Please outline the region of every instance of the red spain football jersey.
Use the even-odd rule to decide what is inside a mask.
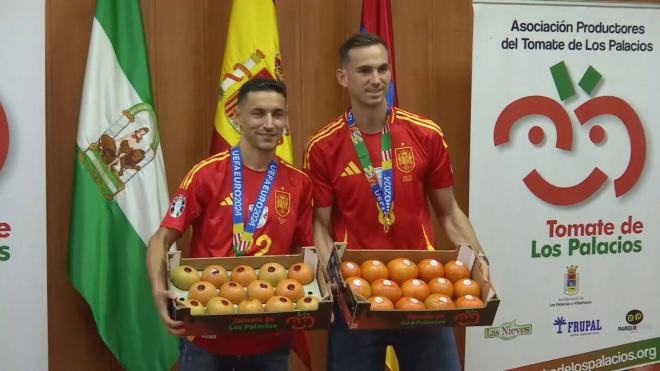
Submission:
[[[453,177],[447,145],[441,130],[433,121],[395,107],[390,117],[390,123],[394,180],[393,210],[395,219],[389,232],[385,233],[383,226],[379,221],[379,213],[376,200],[366,179],[346,123],[346,114],[323,128],[310,139],[304,156],[304,168],[314,183],[314,207],[333,207],[334,240],[346,242],[350,249],[426,249],[435,245],[431,222],[431,216],[426,194],[431,190],[449,187],[453,184]],[[381,153],[381,134],[362,134],[373,164],[379,173],[382,160]]]
[[[193,230],[190,245],[190,257],[217,257],[234,256],[232,238],[233,216],[233,204],[231,168],[231,155],[225,151],[202,161],[193,167],[183,180],[175,194],[161,226],[183,232],[191,225]],[[312,186],[309,176],[278,158],[278,171],[263,213],[253,237],[254,246],[248,255],[274,255],[289,254],[294,247],[313,246],[312,225]],[[211,352],[229,355],[246,355],[271,351],[284,345],[289,339],[290,333],[278,332],[255,335],[219,335],[215,337],[198,337],[193,340],[196,344]],[[265,176],[266,171],[255,171],[243,166],[244,189],[244,215],[247,221],[250,207],[254,203]]]
[[[193,230],[190,246],[190,257],[215,257],[234,256],[232,239],[233,215],[233,203],[230,153],[222,152],[199,163],[189,172],[174,195],[171,205],[161,225],[183,233],[188,226],[192,226]],[[272,255],[287,254],[291,252],[292,247],[314,245],[311,229],[312,191],[310,179],[301,171],[286,163],[278,158],[278,172],[261,219],[253,237],[254,245],[249,255]],[[265,171],[255,171],[243,166],[244,190],[244,215],[246,219],[252,204],[254,203],[265,176]]]

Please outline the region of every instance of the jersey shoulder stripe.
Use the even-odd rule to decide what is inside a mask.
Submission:
[[[397,107],[395,110],[396,114],[397,114],[409,117],[409,118],[435,125],[437,125],[434,121],[426,117],[421,116],[412,112],[401,109]]]
[[[180,185],[180,189],[187,189],[192,181],[193,177],[203,168],[208,165],[217,162],[222,161],[229,158],[229,151],[224,151],[217,154],[206,159],[201,161],[194,166],[193,167],[184,178]]]
[[[286,167],[289,169],[290,169],[296,173],[301,175],[308,179],[309,179],[309,177],[305,172],[290,164],[282,160],[281,163]]]
[[[426,128],[431,130],[437,133],[438,135],[443,136],[443,133],[439,126],[434,122],[430,120],[419,119],[415,117],[413,117],[403,114],[397,114],[397,118],[401,120],[405,121],[417,126]]]
[[[303,164],[303,168],[309,168],[309,158],[312,147],[320,141],[325,138],[331,135],[342,128],[344,124],[343,116],[337,120],[327,125],[310,138],[305,151],[304,155]]]
[[[326,125],[316,132],[309,140],[309,144],[314,143],[323,138],[327,136],[338,129],[342,127],[343,123],[343,115],[336,120]]]

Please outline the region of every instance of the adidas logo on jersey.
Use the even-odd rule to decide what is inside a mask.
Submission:
[[[362,172],[358,166],[352,161],[350,161],[346,167],[344,169],[341,174],[342,177],[354,175],[362,173]]]
[[[230,194],[223,199],[220,203],[221,206],[233,206],[233,200],[231,192]]]

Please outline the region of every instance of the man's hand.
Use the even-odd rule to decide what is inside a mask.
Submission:
[[[160,290],[158,291],[154,291],[153,294],[157,309],[162,321],[166,326],[168,331],[173,335],[178,336],[182,336],[185,331],[184,325],[182,321],[176,321],[171,318],[168,311],[168,304],[173,300],[177,300],[177,293],[170,291]]]
[[[166,263],[167,251],[169,248],[179,236],[179,232],[169,228],[160,227],[149,240],[146,263],[148,272],[152,287],[152,293],[159,315],[170,333],[179,337],[184,334],[183,322],[179,321],[175,321],[170,318],[168,311],[168,304],[173,300],[177,299],[176,293],[166,290]]]
[[[482,253],[482,254],[477,254],[477,260],[480,261],[480,272],[484,283],[489,283],[490,281],[490,275],[489,262],[487,257]]]

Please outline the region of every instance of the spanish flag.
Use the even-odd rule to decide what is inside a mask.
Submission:
[[[238,89],[247,81],[256,77],[263,77],[283,80],[283,72],[281,60],[276,9],[272,0],[235,0],[232,5],[223,62],[221,70],[218,99],[214,123],[215,127],[211,144],[211,155],[230,148],[238,143],[240,136],[235,118],[237,103]],[[277,155],[289,163],[293,163],[293,153],[291,140],[287,130],[277,150]]]

